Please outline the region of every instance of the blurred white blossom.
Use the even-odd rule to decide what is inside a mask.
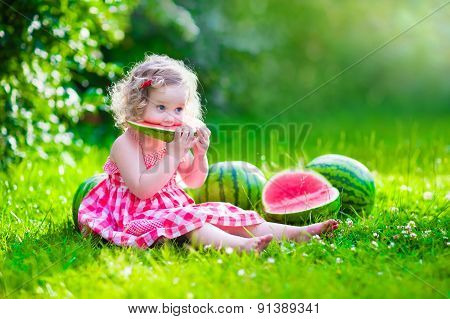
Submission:
[[[431,200],[433,197],[433,193],[429,191],[425,192],[423,194],[423,199],[426,200]]]

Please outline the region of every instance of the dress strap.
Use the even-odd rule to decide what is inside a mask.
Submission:
[[[158,153],[164,152],[166,149],[166,147],[163,148],[159,150],[148,153],[150,154],[145,153],[143,145],[144,143],[145,137],[144,137],[137,131],[131,128],[129,128],[128,127],[127,132],[129,132],[136,141],[138,141],[142,153],[144,158],[149,156],[154,155]]]

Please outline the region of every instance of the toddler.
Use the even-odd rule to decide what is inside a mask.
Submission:
[[[262,251],[272,240],[290,239],[298,242],[307,241],[313,235],[335,230],[338,226],[337,221],[333,220],[302,227],[266,222],[256,211],[244,210],[229,203],[219,202],[196,203],[177,183],[177,176],[190,188],[201,187],[208,174],[207,152],[210,139],[210,130],[201,122],[202,113],[199,95],[197,91],[197,78],[194,72],[182,62],[163,55],[150,55],[132,68],[124,78],[111,88],[111,107],[116,125],[124,131],[114,142],[104,168],[107,178],[92,189],[83,200],[79,208],[78,221],[83,233],[93,232],[118,245],[148,248],[163,240],[185,237],[193,246],[208,245],[218,249],[230,247],[237,251]],[[168,143],[145,135],[128,125],[127,120],[140,121],[176,128],[174,141]],[[195,129],[191,123],[197,123]]]

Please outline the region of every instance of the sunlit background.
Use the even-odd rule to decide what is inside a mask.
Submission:
[[[165,54],[184,61],[199,73],[206,122],[215,125],[223,123],[256,123],[261,124],[292,122],[312,124],[311,136],[305,145],[313,146],[315,133],[333,135],[346,134],[348,138],[356,137],[356,130],[362,134],[375,134],[390,141],[398,134],[394,129],[407,129],[416,124],[419,130],[430,130],[437,125],[446,137],[450,110],[450,44],[449,9],[441,7],[442,1],[269,1],[117,1],[63,2],[57,6],[47,1],[1,3],[0,39],[2,68],[0,72],[1,132],[0,152],[2,165],[16,161],[37,150],[44,157],[57,145],[57,152],[76,143],[98,144],[100,140],[108,144],[120,133],[112,127],[112,118],[108,112],[107,88],[147,53]]]

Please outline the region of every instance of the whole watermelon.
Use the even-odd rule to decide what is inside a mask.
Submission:
[[[373,208],[376,194],[374,179],[368,168],[356,160],[342,155],[332,154],[327,154],[316,158],[306,165],[306,168],[311,169],[321,174],[328,179],[329,182],[340,191],[342,204],[342,209],[346,212],[370,213]]]
[[[202,188],[189,190],[189,194],[194,197],[196,203],[209,202],[227,202],[246,210],[260,210],[262,206],[261,201],[262,189],[266,181],[266,179],[262,172],[255,166],[249,163],[241,161],[217,162],[209,166],[209,172],[206,180]]]
[[[95,175],[82,182],[76,191],[73,198],[72,207],[72,213],[74,224],[77,230],[79,229],[78,224],[78,213],[81,202],[91,189],[92,189],[102,181],[106,179],[107,175],[104,173],[96,175]]]

